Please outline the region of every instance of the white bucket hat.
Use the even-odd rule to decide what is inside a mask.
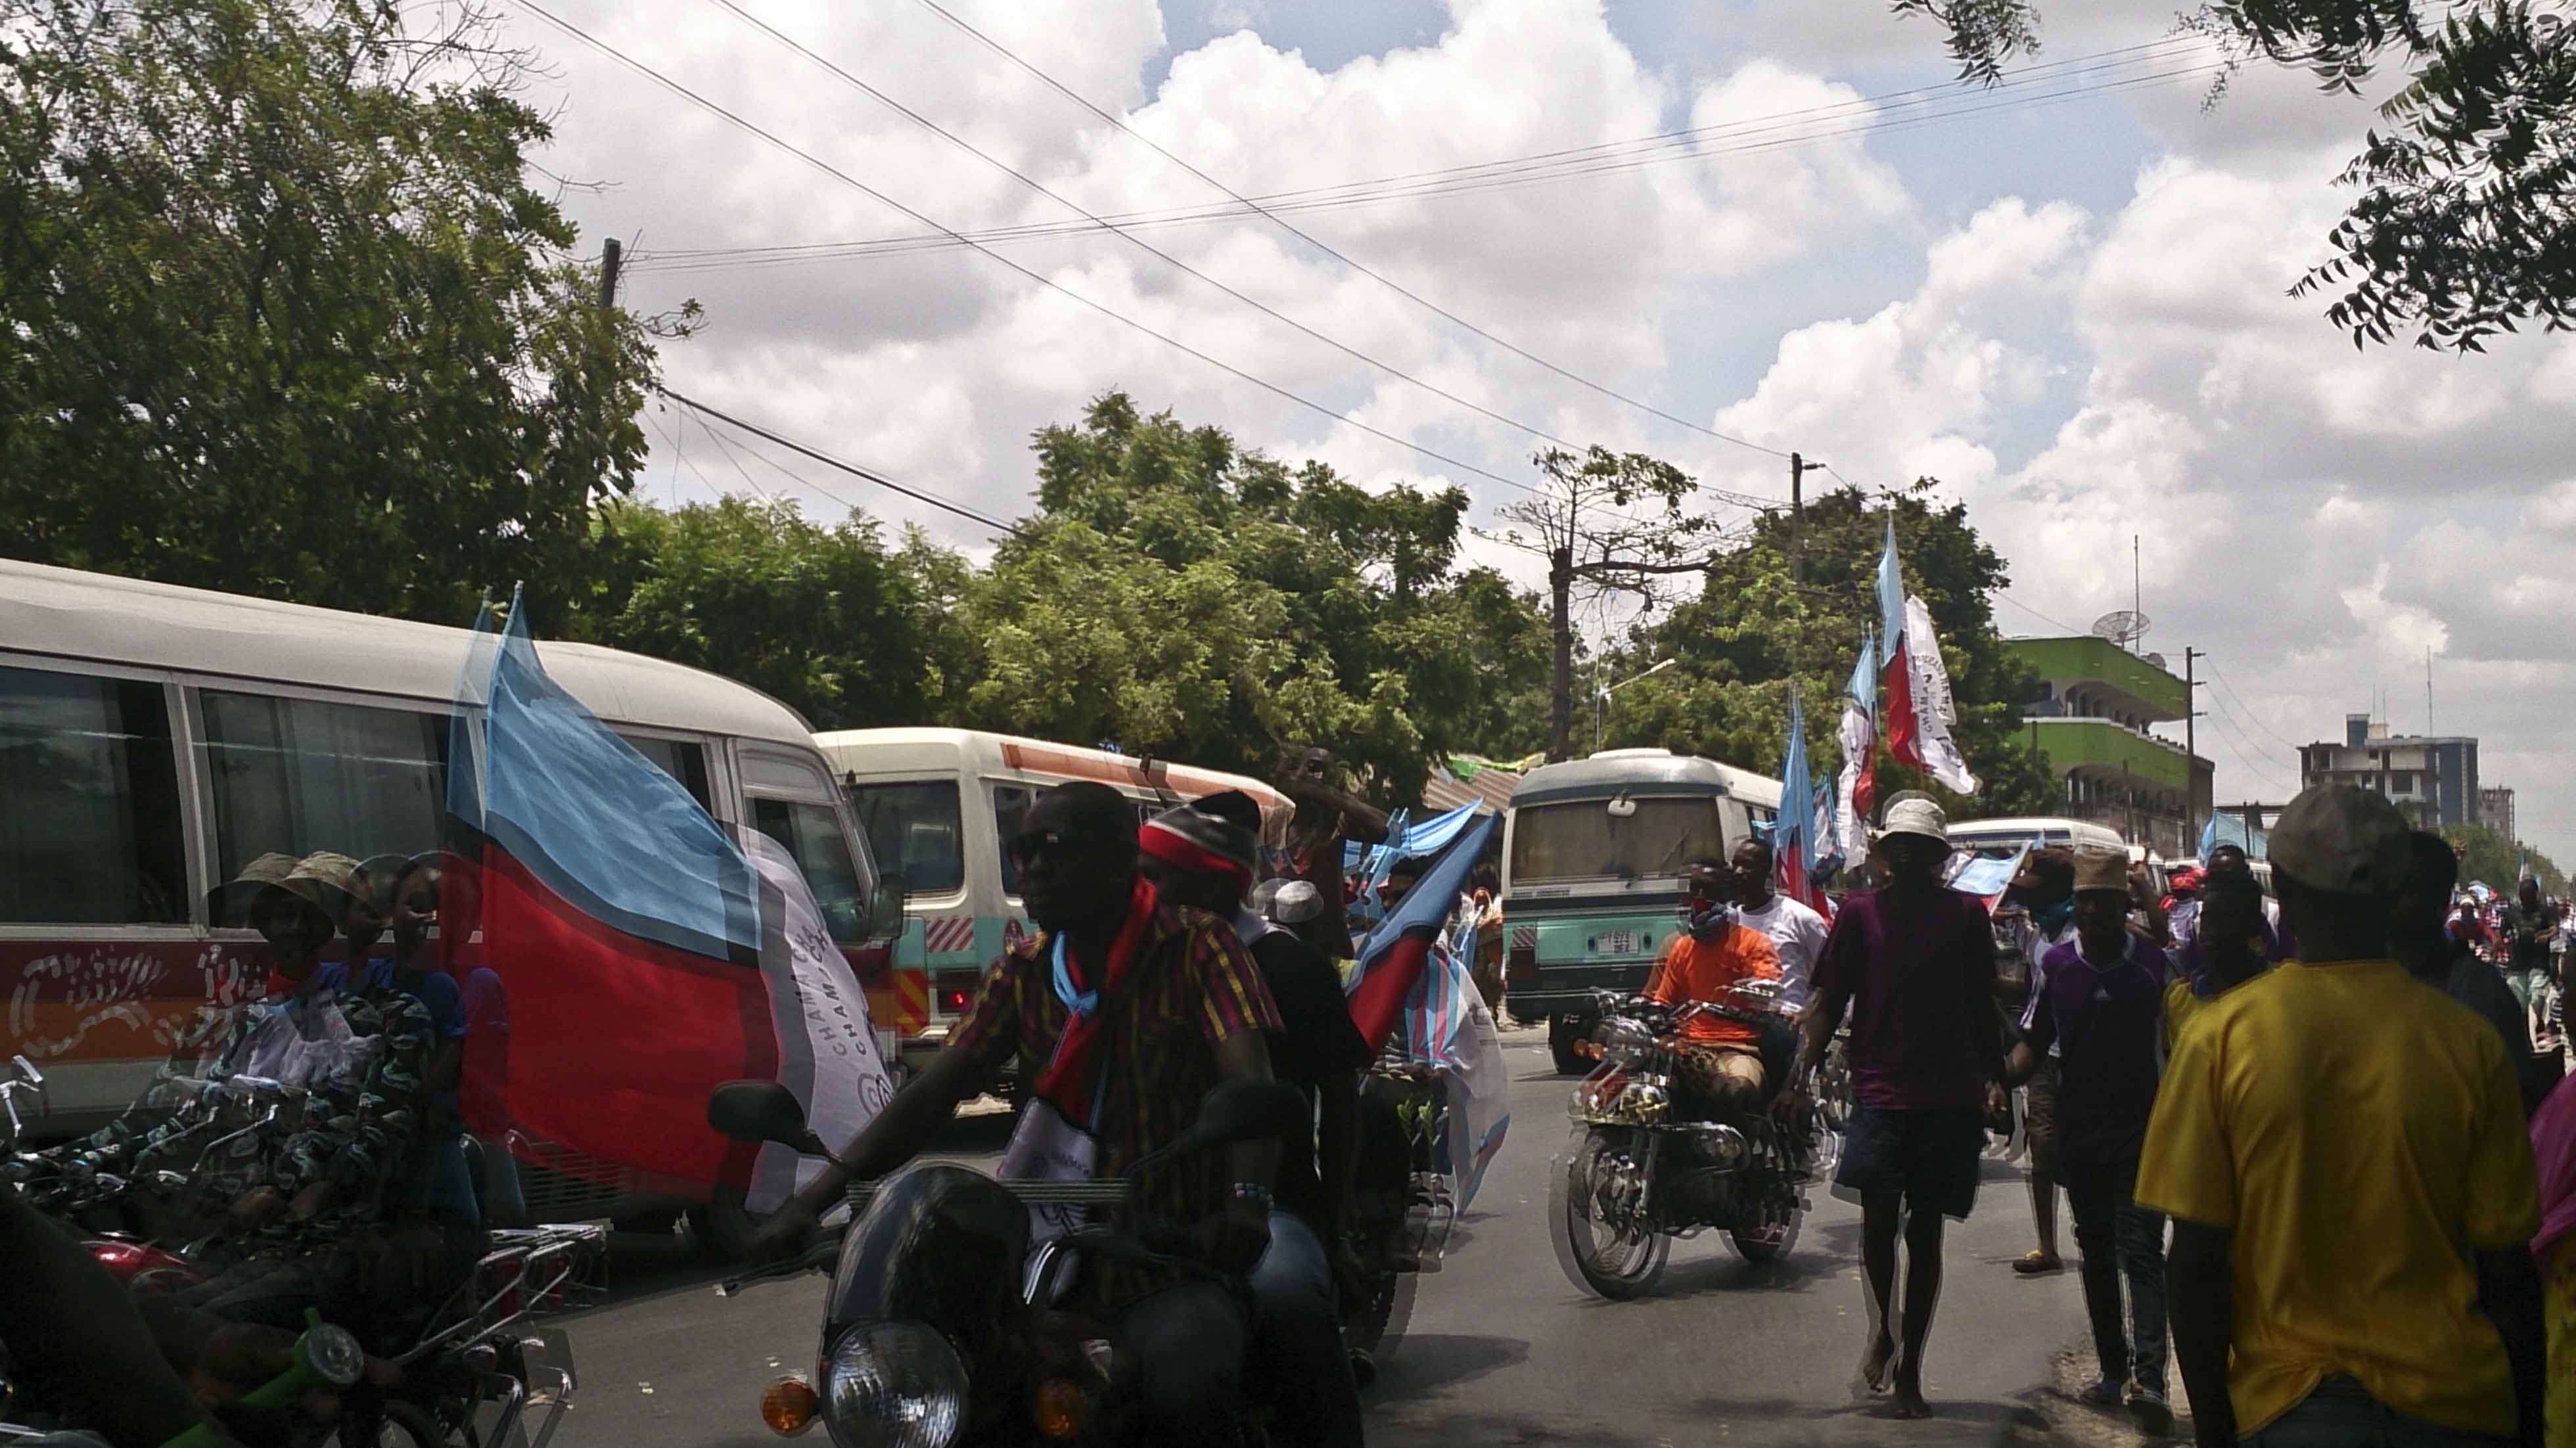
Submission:
[[[1915,796],[1896,800],[1887,806],[1880,836],[1903,834],[1919,835],[1947,846],[1946,818],[1939,805],[1928,797]]]

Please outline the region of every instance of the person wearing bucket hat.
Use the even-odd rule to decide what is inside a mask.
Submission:
[[[1901,1419],[1926,1417],[1921,1365],[1941,1283],[1944,1217],[1965,1218],[1973,1208],[1985,1129],[1985,1087],[2002,1073],[2002,1053],[1992,924],[1981,900],[1942,888],[1939,872],[1950,855],[1944,814],[1935,800],[1916,794],[1891,801],[1873,851],[1884,884],[1846,899],[1817,962],[1801,1055],[1781,1103],[1788,1120],[1803,1119],[1809,1085],[1848,1010],[1852,1022],[1848,1053],[1855,1102],[1834,1184],[1837,1195],[1858,1199],[1862,1212],[1862,1275],[1871,1317],[1857,1381],[1869,1393],[1893,1388],[1890,1412]],[[1895,1287],[1900,1243],[1908,1260],[1901,1309]]]
[[[1343,1352],[1333,1246],[1344,1243],[1342,1213],[1356,1175],[1361,1076],[1373,1057],[1353,1022],[1337,970],[1302,938],[1246,905],[1247,886],[1257,864],[1258,803],[1239,791],[1227,791],[1163,811],[1139,830],[1140,868],[1166,902],[1201,909],[1233,923],[1278,1007],[1279,1028],[1268,1033],[1272,1071],[1307,1095],[1317,1126],[1282,1139],[1269,1244],[1249,1278],[1255,1307],[1246,1365],[1292,1390],[1273,1394],[1286,1442],[1357,1446],[1362,1440],[1362,1413],[1351,1359]]]
[[[2130,884],[2126,853],[2107,849],[2071,853],[2075,938],[2050,950],[2040,963],[2037,992],[1994,1096],[2039,1071],[2053,1049],[2059,1055],[2057,1174],[2068,1192],[2082,1264],[2082,1285],[2097,1353],[2098,1376],[2081,1396],[2095,1405],[2130,1408],[2150,1436],[2160,1436],[2172,1426],[2164,1367],[2166,1324],[2162,1218],[2132,1201],[2138,1160],[2157,1089],[2162,1039],[2162,999],[2171,964],[2162,949],[2129,929]],[[2128,1288],[2129,1319],[2122,1321],[2122,1280]]]
[[[2540,1330],[2528,1243],[2539,1217],[2532,1158],[2512,1066],[2492,1026],[2389,959],[2390,911],[2412,868],[2408,820],[2380,795],[2353,787],[2316,785],[2292,800],[2270,834],[2269,857],[2298,954],[2208,1003],[2175,1042],[2147,1131],[2135,1198],[2175,1222],[2168,1258],[2173,1344],[2202,1442],[2478,1444],[2539,1440]]]

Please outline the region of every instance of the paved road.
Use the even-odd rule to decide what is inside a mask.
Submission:
[[[2005,1265],[2031,1244],[2020,1170],[1990,1161],[1978,1213],[1949,1234],[1947,1283],[1928,1362],[1927,1387],[1942,1415],[1929,1424],[1883,1422],[1853,1403],[1847,1388],[1862,1336],[1857,1210],[1819,1191],[1796,1252],[1769,1268],[1742,1263],[1717,1234],[1677,1245],[1659,1296],[1624,1305],[1599,1302],[1566,1282],[1546,1238],[1547,1165],[1568,1135],[1562,1107],[1570,1082],[1551,1073],[1538,1032],[1510,1031],[1505,1044],[1515,1078],[1512,1131],[1475,1208],[1456,1232],[1445,1271],[1422,1279],[1409,1331],[1370,1397],[1370,1442],[1390,1448],[1501,1444],[1981,1444],[1995,1441],[2022,1410],[2014,1399],[2048,1380],[2048,1355],[2081,1334],[2080,1294],[2072,1275],[2023,1280]],[[780,1283],[729,1301],[713,1296],[705,1270],[668,1266],[626,1271],[612,1302],[568,1319],[583,1382],[560,1441],[572,1448],[753,1448],[775,1442],[755,1416],[758,1388],[782,1367],[810,1367],[821,1280]],[[969,1160],[998,1150],[1001,1135],[992,1122],[966,1122],[948,1146]]]

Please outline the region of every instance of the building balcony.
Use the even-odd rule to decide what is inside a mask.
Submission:
[[[2182,719],[2189,707],[2187,684],[2166,670],[2103,639],[2083,636],[2011,640],[2006,647],[2047,682],[2051,700],[2085,699],[2089,705],[2081,713],[2108,712],[2133,715],[2152,723]]]

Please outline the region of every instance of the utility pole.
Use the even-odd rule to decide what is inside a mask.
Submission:
[[[2200,830],[2200,823],[2197,816],[2196,771],[2196,720],[2198,716],[2196,689],[2204,685],[2196,679],[2196,659],[2206,653],[2188,646],[2185,651],[2186,675],[2186,711],[2184,720],[2186,727],[2186,819],[2187,831],[2186,848],[2196,848]]]
[[[1791,581],[1794,587],[1803,583],[1804,545],[1803,520],[1803,477],[1807,472],[1823,469],[1826,464],[1805,461],[1798,452],[1792,451],[1789,456],[1789,468],[1791,492],[1792,531],[1790,557]]]
[[[1551,595],[1553,646],[1553,665],[1551,701],[1550,761],[1570,758],[1571,659],[1570,594],[1574,573],[1572,546],[1562,545],[1551,549],[1549,575]]]
[[[622,243],[615,237],[604,239],[602,251],[599,304],[604,308],[614,305],[622,264]]]

